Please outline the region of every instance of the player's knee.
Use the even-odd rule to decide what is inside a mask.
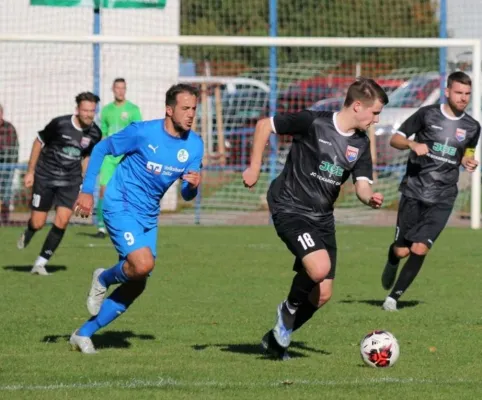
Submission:
[[[328,274],[331,267],[330,260],[325,250],[322,252],[315,252],[308,255],[304,257],[302,261],[303,265],[311,279],[315,282],[319,282],[323,281]]]
[[[413,243],[410,249],[410,252],[414,254],[422,256],[427,254],[429,250],[429,248],[423,243]]]
[[[134,268],[136,276],[141,277],[146,277],[151,273],[154,268],[155,262],[153,257],[149,257],[145,257],[140,260],[134,264]]]
[[[395,247],[393,248],[395,255],[399,258],[403,258],[407,257],[410,253],[410,249],[407,247]]]
[[[42,229],[46,222],[46,219],[42,218],[31,218],[29,222],[30,227],[34,229],[34,230],[38,230]]]

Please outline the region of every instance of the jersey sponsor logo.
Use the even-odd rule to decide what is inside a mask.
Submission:
[[[355,147],[348,145],[346,151],[345,155],[348,161],[350,162],[354,162],[358,157],[359,149]]]
[[[123,120],[127,120],[128,118],[128,112],[124,111],[121,113],[121,119]]]
[[[178,161],[182,162],[186,162],[187,161],[189,157],[189,153],[184,149],[182,149],[178,151],[177,156]]]
[[[457,128],[455,134],[456,139],[460,142],[464,141],[466,137],[466,130],[459,128]]]
[[[90,145],[91,139],[92,138],[86,137],[82,137],[80,144],[82,148],[86,148]]]
[[[331,175],[329,176],[333,175],[341,177],[343,175],[344,169],[339,166],[326,161],[322,161],[319,167],[320,171],[325,172],[327,172]]]
[[[174,174],[181,174],[185,169],[172,166],[164,166],[164,168],[162,172],[162,175],[172,176]]]
[[[78,148],[71,146],[66,146],[62,148],[62,152],[67,155],[71,157],[79,157],[81,153],[81,152]]]
[[[441,155],[446,155],[455,156],[456,154],[457,149],[455,147],[444,144],[438,142],[434,142],[432,148],[435,152],[438,152],[443,154]]]
[[[147,170],[152,173],[156,175],[158,175],[161,173],[163,166],[162,164],[158,164],[150,161],[148,161],[146,165]]]
[[[322,139],[318,139],[319,142],[327,145],[332,146],[332,143],[328,141]]]
[[[156,151],[159,146],[154,146],[151,144],[149,144],[148,147],[150,149],[155,153],[156,153]]]
[[[327,161],[322,161],[319,166],[319,170],[324,174],[319,174],[315,172],[310,173],[310,177],[311,176],[321,181],[332,185],[339,186],[342,184],[336,177],[342,177],[344,172],[343,168],[335,164],[331,163]],[[328,172],[328,178],[326,175]]]
[[[431,125],[431,128],[439,130],[443,130],[443,127],[442,127],[435,125]]]

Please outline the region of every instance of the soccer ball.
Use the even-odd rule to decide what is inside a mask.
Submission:
[[[400,350],[398,342],[394,335],[387,331],[379,330],[375,330],[366,335],[362,340],[360,344],[360,352],[362,359],[367,366],[377,368],[390,367],[394,365],[398,359]]]

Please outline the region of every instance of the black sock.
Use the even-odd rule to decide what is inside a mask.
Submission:
[[[34,235],[37,231],[37,229],[33,228],[30,218],[27,225],[27,229],[24,232],[24,245],[27,246],[27,245],[30,241]]]
[[[388,252],[388,256],[387,256],[389,264],[394,265],[398,265],[400,258],[397,257],[394,251],[394,243],[392,243],[392,244],[389,248]]]
[[[407,261],[403,267],[397,280],[389,296],[396,300],[398,300],[401,296],[408,288],[411,284],[419,272],[425,259],[425,255],[419,255],[411,253]]]
[[[317,282],[314,282],[309,276],[303,267],[300,271],[298,271],[293,280],[289,295],[288,296],[288,302],[294,307],[298,307],[302,304],[308,302],[308,298],[311,291],[317,284]]]
[[[65,232],[65,229],[58,228],[56,225],[53,225],[46,238],[40,254],[40,256],[48,260],[49,260],[59,245],[62,239]]]
[[[306,301],[308,302],[303,303],[298,309],[295,315],[295,319],[293,329],[293,331],[295,331],[305,324],[307,321],[311,319],[314,314],[318,309],[318,307],[314,306],[310,301]]]

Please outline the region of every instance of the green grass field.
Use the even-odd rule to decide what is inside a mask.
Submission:
[[[0,399],[7,399],[153,399],[463,399],[480,399],[482,381],[480,351],[482,329],[480,293],[482,248],[482,232],[457,229],[446,229],[427,259],[420,275],[404,297],[398,314],[382,312],[380,306],[386,294],[381,287],[380,278],[387,247],[393,235],[393,229],[343,226],[338,229],[339,261],[334,295],[331,302],[293,337],[292,359],[286,362],[268,360],[259,353],[259,339],[274,323],[276,306],[286,295],[292,279],[292,258],[271,227],[161,227],[158,245],[158,263],[145,293],[128,312],[93,338],[100,354],[88,356],[69,350],[68,337],[87,317],[85,300],[94,268],[113,264],[117,256],[108,239],[101,241],[87,236],[96,230],[92,227],[71,227],[51,264],[52,275],[48,277],[31,276],[28,272],[48,230],[38,233],[27,250],[20,252],[14,247],[20,228],[0,229],[0,240],[3,244],[0,274],[2,301],[0,307]],[[401,347],[400,359],[393,368],[376,370],[363,366],[359,354],[359,340],[372,329],[387,329],[396,335]]]

